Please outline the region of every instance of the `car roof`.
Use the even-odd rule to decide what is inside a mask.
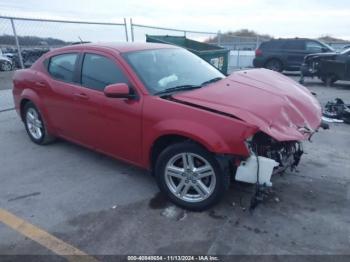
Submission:
[[[303,41],[307,40],[314,41],[318,41],[318,42],[320,41],[316,39],[304,38],[279,38],[275,39],[272,39],[266,42],[272,41],[270,42],[275,41],[293,41],[297,40],[298,42],[298,40]]]
[[[111,50],[116,51],[120,53],[147,50],[157,49],[172,48],[179,48],[177,47],[172,45],[156,43],[152,43],[132,42],[133,43],[127,42],[112,42],[110,43],[93,43],[77,44],[64,47],[59,49],[54,49],[56,50],[65,51],[74,50],[78,50],[82,49],[89,48],[104,50]]]

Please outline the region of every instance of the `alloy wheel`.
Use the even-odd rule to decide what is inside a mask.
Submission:
[[[38,112],[33,108],[29,108],[26,113],[26,123],[29,132],[32,137],[37,140],[41,139],[43,135],[43,126],[41,121],[39,118]]]
[[[200,202],[208,198],[214,191],[216,183],[216,179],[213,167],[211,166],[209,162],[199,155],[192,153],[180,153],[171,158],[166,165],[165,170],[165,182],[170,191],[178,198],[187,202]]]

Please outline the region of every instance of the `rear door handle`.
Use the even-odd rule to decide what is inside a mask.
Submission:
[[[88,100],[89,98],[89,96],[87,94],[83,93],[76,93],[75,92],[74,97],[81,99]]]

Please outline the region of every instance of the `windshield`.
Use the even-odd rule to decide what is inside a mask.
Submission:
[[[345,49],[340,52],[341,54],[345,54],[349,53],[350,55],[350,48],[347,48]]]
[[[149,50],[126,53],[123,55],[132,67],[151,94],[156,94],[164,92],[167,90],[180,90],[180,87],[199,87],[205,83],[214,79],[221,79],[225,77],[224,75],[211,65],[199,57],[184,49],[173,48],[175,49],[163,49]]]
[[[321,42],[323,46],[324,46],[330,50],[330,51],[334,52],[335,51],[334,48],[327,44],[323,42]]]

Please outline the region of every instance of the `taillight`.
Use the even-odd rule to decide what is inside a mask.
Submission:
[[[255,56],[262,56],[262,54],[263,54],[261,49],[256,49],[255,52]]]

